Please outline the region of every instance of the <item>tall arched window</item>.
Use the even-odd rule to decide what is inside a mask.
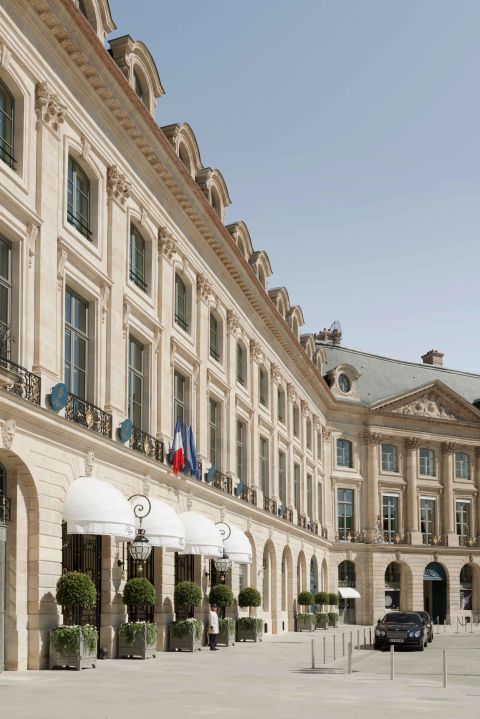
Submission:
[[[0,357],[10,357],[11,330],[12,298],[12,250],[10,244],[0,237]]]
[[[268,374],[266,369],[262,366],[260,366],[259,371],[259,399],[260,403],[264,406],[268,406]]]
[[[297,404],[294,404],[293,409],[293,433],[295,437],[299,437],[300,431],[300,417],[299,408]]]
[[[218,361],[220,359],[219,344],[219,324],[217,319],[215,315],[211,311],[210,316],[210,356]]]
[[[218,216],[218,217],[222,218],[222,204],[220,198],[218,194],[215,190],[212,190],[211,195],[211,200],[212,206],[215,212]]]
[[[148,92],[146,91],[144,86],[145,84],[142,80],[138,72],[135,69],[133,73],[133,78],[134,92],[144,104],[148,107]]]
[[[14,146],[14,100],[12,95],[4,84],[0,80],[0,159],[7,164],[10,168],[15,169]]]
[[[241,342],[237,342],[237,381],[243,386],[245,386],[247,381],[247,363],[246,350],[244,346]]]
[[[142,236],[135,226],[132,223],[130,231],[130,265],[129,272],[130,280],[138,287],[145,292],[147,291],[146,276],[145,247],[145,242]]]
[[[345,560],[339,564],[338,569],[338,580],[339,586],[348,587],[355,587],[356,583],[356,579],[355,566],[354,562],[349,560]]]
[[[277,409],[278,421],[284,424],[285,422],[285,392],[282,386],[279,386],[277,392]]]
[[[349,440],[341,439],[337,439],[337,466],[352,468],[353,466],[352,448],[352,444]]]
[[[306,422],[306,443],[307,449],[312,449],[312,423],[310,419],[308,418]]]
[[[73,158],[69,155],[68,164],[67,210],[67,220],[71,224],[87,239],[91,239],[92,233],[90,226],[90,182],[85,172]]]
[[[183,330],[188,331],[187,310],[187,290],[185,284],[177,273],[175,276],[175,323],[179,325]]]

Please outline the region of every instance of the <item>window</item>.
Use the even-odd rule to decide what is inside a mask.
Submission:
[[[420,466],[420,475],[429,476],[435,477],[435,455],[433,449],[424,448],[420,448],[419,452]]]
[[[13,97],[5,85],[0,80],[0,160],[6,163],[10,168],[15,169],[16,162],[13,155],[14,151],[14,101]]]
[[[218,194],[215,190],[212,189],[211,194],[211,203],[214,210],[218,217],[222,218],[222,204],[220,198]],[[242,253],[245,254],[245,252]]]
[[[128,379],[128,412],[129,418],[135,427],[142,430],[144,421],[144,350],[143,346],[131,337],[129,337],[129,356]]]
[[[210,356],[219,361],[220,357],[219,350],[218,321],[213,313],[210,313]]]
[[[285,422],[285,392],[283,388],[279,386],[277,390],[277,409],[278,421],[284,424]]]
[[[384,541],[391,542],[393,543],[398,533],[398,504],[399,500],[398,496],[387,495],[383,495],[382,503],[383,523],[383,535]]]
[[[178,274],[175,274],[175,323],[179,325],[183,330],[188,331],[187,312],[187,291],[186,286]]]
[[[354,561],[346,560],[339,564],[338,569],[338,580],[339,586],[348,587],[355,587],[356,583],[356,574]]]
[[[269,441],[264,437],[260,437],[259,448],[259,460],[260,464],[259,468],[260,472],[260,485],[264,495],[269,496]]]
[[[346,539],[351,537],[353,530],[354,508],[353,502],[354,500],[354,492],[350,489],[337,489],[337,517],[338,535],[340,539]]]
[[[246,459],[247,455],[246,438],[246,425],[241,421],[237,419],[237,476],[241,481],[246,482],[247,480],[247,472]]]
[[[456,479],[470,480],[470,468],[469,457],[467,453],[459,452],[455,452],[455,475]]]
[[[69,392],[83,400],[87,400],[87,381],[88,345],[89,341],[88,332],[88,304],[75,295],[71,290],[67,289],[65,293],[65,383]]]
[[[145,105],[147,105],[147,101],[146,94],[143,88],[143,84],[138,73],[134,70],[133,76],[134,92]]]
[[[340,390],[344,393],[349,393],[351,389],[351,384],[350,380],[346,375],[342,373],[340,375],[338,379],[338,383]]]
[[[210,398],[209,403],[209,458],[211,465],[219,469],[221,451],[220,446],[220,423],[221,419],[220,414],[220,408],[218,402]]]
[[[473,586],[472,579],[473,581],[472,569],[470,565],[466,564],[463,567],[460,573],[460,609],[467,611],[472,610],[472,602]]]
[[[130,232],[130,259],[129,276],[131,281],[144,292],[147,292],[145,258],[145,241],[134,225],[131,225]]]
[[[420,500],[420,515],[421,531],[423,538],[423,544],[431,544],[434,536],[435,536],[435,500],[433,499],[425,498]]]
[[[382,471],[393,472],[398,473],[398,456],[397,447],[393,445],[389,444],[382,444],[381,447]]]
[[[188,388],[188,379],[178,371],[174,371],[174,423],[178,417],[182,425],[188,421],[189,417]]]
[[[322,501],[323,491],[322,484],[318,482],[317,491],[317,499],[318,503],[317,507],[318,515],[318,521],[321,525],[322,523],[322,516],[323,518],[322,509]]]
[[[286,473],[286,457],[285,452],[279,450],[278,461],[278,469],[279,489],[279,493],[280,501],[286,506],[287,502]]]
[[[246,386],[246,349],[242,343],[238,342],[237,345],[237,380],[242,386]]]
[[[92,233],[90,226],[90,182],[86,174],[77,162],[69,155],[68,164],[67,212],[67,220],[71,224],[87,239],[91,239]]]
[[[294,506],[297,511],[300,512],[300,499],[301,495],[300,480],[300,466],[297,462],[294,465]]]
[[[12,253],[10,244],[0,238],[0,357],[10,357],[10,351],[11,308],[12,282]]]
[[[260,403],[264,406],[268,406],[268,376],[267,372],[265,368],[261,366],[259,369],[259,397]]]
[[[311,450],[312,448],[312,424],[310,419],[307,419],[306,424],[306,443],[307,449]]]
[[[313,478],[311,474],[307,474],[307,515],[311,520],[313,516]]]
[[[470,503],[466,501],[456,501],[456,532],[463,542],[469,538],[471,534],[470,527],[471,527],[470,512]]]
[[[316,436],[317,456],[317,460],[321,460],[322,456],[321,434],[322,433],[318,432],[317,431]]]
[[[352,453],[352,443],[348,440],[342,439],[338,439],[336,444],[337,450],[337,466],[344,467],[353,468]]]
[[[293,404],[293,433],[295,437],[299,437],[300,429],[300,417],[299,408],[297,404]]]

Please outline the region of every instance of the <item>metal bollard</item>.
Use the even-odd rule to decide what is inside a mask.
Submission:
[[[357,630],[357,651],[359,651],[360,647],[360,630]]]
[[[323,640],[323,663],[325,666],[326,662],[326,638],[324,635]]]
[[[311,640],[311,659],[312,669],[314,669],[316,668],[315,663],[315,645],[313,637]]]
[[[473,633],[473,623],[472,621],[468,624],[470,624],[470,633]]]
[[[333,660],[336,661],[336,636],[334,633],[333,638]]]
[[[444,633],[446,633],[446,620],[445,618],[443,623],[444,629]]]
[[[369,647],[371,650],[372,646],[372,629],[373,628],[369,627]]]
[[[349,642],[348,645],[348,673],[351,674],[352,672],[352,642]]]
[[[443,649],[443,687],[447,689],[447,654],[446,649]]]
[[[352,645],[353,648],[353,631],[350,631],[350,642]]]
[[[345,657],[345,635],[346,634],[342,633],[342,656]]]
[[[390,647],[390,679],[394,681],[394,662],[395,648],[393,644],[391,644]]]
[[[366,649],[366,631],[364,627],[363,632],[363,648]]]

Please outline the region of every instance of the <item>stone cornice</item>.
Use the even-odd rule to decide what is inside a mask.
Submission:
[[[189,219],[223,264],[256,314],[275,337],[280,346],[309,385],[320,403],[334,408],[335,401],[319,370],[313,365],[289,326],[274,306],[264,289],[211,206],[176,154],[169,141],[143,104],[135,94],[121,71],[100,43],[96,35],[87,23],[77,23],[77,9],[71,0],[57,0],[62,12],[58,14],[53,13],[48,0],[27,0],[45,25],[69,57],[70,62],[76,66],[108,109],[112,119],[119,123],[144,156],[148,164],[158,175]],[[77,42],[78,33],[83,35],[88,44],[87,50]],[[102,70],[109,73],[108,83],[103,79],[97,63],[102,63]],[[75,37],[69,31],[66,26],[69,20],[75,25]],[[146,124],[155,142],[150,142],[149,135],[139,123]],[[161,158],[155,143],[159,143],[166,158]],[[187,186],[188,197],[177,182],[180,178],[183,185]],[[164,159],[173,167],[176,177],[166,167]],[[206,220],[214,227],[214,235],[206,224]],[[115,96],[114,91],[123,93],[121,100]],[[61,14],[69,16],[62,22]]]

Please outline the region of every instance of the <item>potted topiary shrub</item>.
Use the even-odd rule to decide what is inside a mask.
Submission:
[[[296,632],[305,631],[314,631],[314,614],[308,613],[305,611],[296,615]],[[312,593],[308,591],[303,591],[298,594],[297,602],[299,606],[304,608],[313,604],[314,600]]]
[[[118,652],[119,658],[130,657],[138,657],[142,659],[154,658],[156,654],[157,633],[155,624],[143,621],[130,621],[119,626],[118,635]],[[154,586],[145,578],[136,577],[127,581],[124,588],[123,601],[131,613],[133,608],[147,607],[155,604],[156,594]]]
[[[263,619],[251,617],[251,607],[257,607],[261,605],[261,594],[257,589],[250,587],[246,587],[238,594],[238,605],[243,608],[249,607],[249,616],[237,619],[236,626],[236,635],[237,641],[245,641],[249,640],[258,641],[262,641],[263,633]]]
[[[194,618],[187,618],[187,619],[176,621],[170,625],[169,644],[171,651],[178,650],[185,650],[190,651],[201,650],[203,641],[203,625],[201,621]],[[176,585],[174,592],[174,600],[176,606],[182,607],[186,610],[199,606],[202,601],[202,593],[200,588],[196,583],[189,581],[182,581]]]
[[[208,600],[210,605],[215,605],[221,609],[222,616],[219,620],[219,633],[217,643],[222,644],[228,647],[230,644],[234,645],[235,641],[235,619],[227,618],[223,616],[225,612],[225,607],[232,606],[234,602],[234,598],[231,588],[223,584],[219,584],[212,587],[209,594]]]
[[[324,608],[329,605],[329,593],[322,591],[317,592],[314,598],[315,603],[320,607],[320,612],[317,612],[315,616],[315,627],[318,628],[327,629],[329,624],[328,616],[328,612],[325,612]]]
[[[97,593],[94,583],[87,574],[76,572],[67,572],[61,576],[56,585],[56,602],[63,607],[64,624],[51,631],[49,637],[49,669],[65,667],[72,667],[78,670],[83,668],[96,667],[98,634],[96,628],[90,625],[74,624],[75,613],[81,617],[82,609],[89,609],[96,604]]]
[[[329,626],[336,627],[338,624],[338,612],[329,612],[328,615],[329,622]],[[338,594],[334,593],[329,593],[329,602],[330,606],[334,607],[338,606],[339,601]]]

